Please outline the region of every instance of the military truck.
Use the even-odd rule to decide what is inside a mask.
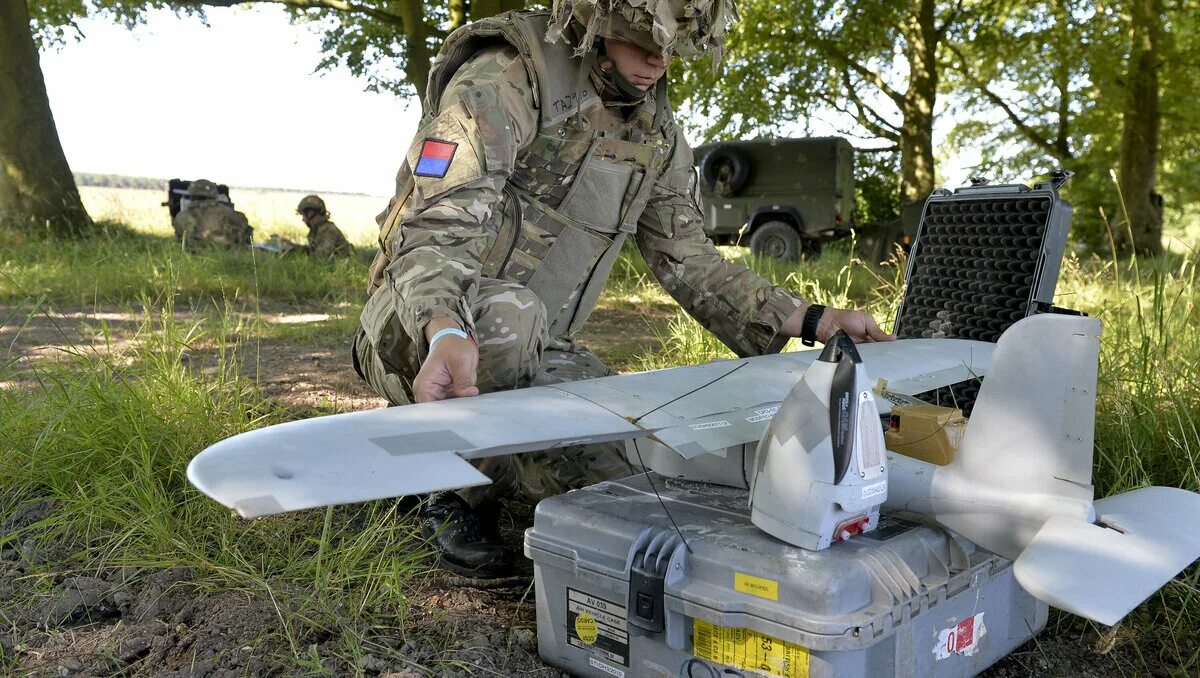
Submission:
[[[704,216],[704,229],[716,244],[738,244],[750,247],[754,254],[785,260],[796,260],[819,255],[825,242],[847,236],[856,224],[854,169],[854,149],[846,139],[836,137],[721,142],[698,147],[699,202]]]

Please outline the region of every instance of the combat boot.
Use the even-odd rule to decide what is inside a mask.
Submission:
[[[490,579],[512,576],[515,572],[515,550],[507,546],[498,531],[499,507],[495,504],[487,504],[472,508],[459,496],[451,492],[440,492],[429,496],[420,514],[423,534],[441,551],[439,565],[452,572],[471,578]]]

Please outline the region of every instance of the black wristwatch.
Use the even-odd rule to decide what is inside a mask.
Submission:
[[[805,315],[801,329],[800,338],[802,344],[806,346],[813,346],[817,339],[817,330],[820,319],[826,308],[825,306],[817,304],[811,304]]]

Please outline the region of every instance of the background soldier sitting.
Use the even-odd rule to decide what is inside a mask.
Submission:
[[[217,185],[203,178],[191,182],[187,190],[187,205],[174,217],[173,224],[176,240],[192,251],[206,245],[234,248],[248,247],[251,243],[253,229],[249,225],[246,216],[226,202],[219,201]]]
[[[318,195],[307,195],[298,203],[297,212],[309,229],[307,251],[310,256],[328,260],[353,256],[353,248],[337,225],[329,219],[329,214],[323,201]]]

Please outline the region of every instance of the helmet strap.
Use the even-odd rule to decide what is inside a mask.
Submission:
[[[619,100],[629,102],[637,102],[644,98],[649,90],[641,90],[621,74],[614,61],[606,55],[603,39],[598,40],[596,68],[600,77],[608,91]]]

